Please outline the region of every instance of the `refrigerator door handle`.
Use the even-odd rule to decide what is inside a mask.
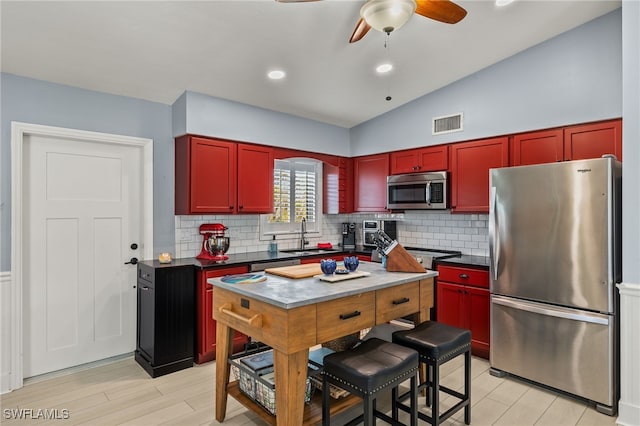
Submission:
[[[490,189],[490,213],[488,226],[490,257],[494,281],[498,280],[498,270],[500,250],[499,241],[499,236],[497,224],[497,214],[496,210],[497,196],[496,187],[491,186]]]
[[[609,317],[605,315],[586,312],[573,309],[564,308],[547,305],[543,305],[538,303],[512,299],[494,295],[492,298],[492,304],[500,305],[520,310],[547,316],[603,325],[609,325]]]

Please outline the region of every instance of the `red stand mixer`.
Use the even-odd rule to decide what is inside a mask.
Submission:
[[[206,260],[221,261],[226,260],[230,257],[225,254],[229,248],[229,237],[225,237],[225,232],[228,228],[219,223],[214,223],[212,224],[202,224],[199,228],[199,232],[203,237],[202,249],[200,254],[195,258]]]

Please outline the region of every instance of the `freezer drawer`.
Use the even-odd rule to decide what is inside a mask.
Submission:
[[[611,407],[617,404],[617,385],[615,377],[616,366],[614,317],[600,314],[492,295],[491,306],[490,362],[492,368],[516,375],[593,401],[599,404]]]

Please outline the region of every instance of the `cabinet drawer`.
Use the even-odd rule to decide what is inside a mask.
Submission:
[[[438,266],[438,281],[443,281],[485,288],[489,288],[489,274],[487,270],[462,267],[442,266]]]
[[[251,298],[214,286],[213,291],[214,306],[213,311],[213,316],[218,322],[218,328],[221,322],[228,324],[231,328],[250,336],[255,340],[261,341],[284,353],[293,353],[316,345],[316,311],[313,305],[290,309],[282,309],[261,301]]]
[[[376,323],[379,324],[387,322],[393,319],[400,318],[407,315],[415,313],[419,311],[419,282],[415,282],[376,291]]]
[[[368,292],[363,294],[351,296],[317,304],[317,342],[321,343],[357,332],[363,329],[371,327],[375,324],[375,292]]]

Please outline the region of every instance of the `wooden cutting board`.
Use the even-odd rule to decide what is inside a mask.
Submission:
[[[269,268],[265,269],[266,273],[272,274],[294,279],[298,279],[312,277],[315,275],[322,274],[320,263],[310,263],[308,264],[303,264],[291,266],[279,267],[273,268]]]

